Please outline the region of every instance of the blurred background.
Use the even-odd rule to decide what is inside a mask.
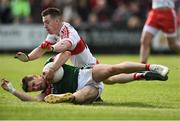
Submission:
[[[71,23],[78,31],[80,35],[84,37],[89,47],[93,53],[135,53],[139,53],[140,41],[141,32],[147,16],[148,11],[151,9],[151,0],[0,0],[0,52],[3,53],[13,52],[22,50],[25,51],[29,51],[36,47],[45,39],[47,34],[43,26],[41,16],[41,11],[49,7],[55,7],[59,8],[62,12],[64,17],[64,21]],[[165,39],[160,32],[156,38],[155,36],[156,41],[153,41],[152,48],[152,53],[173,53],[168,47]],[[175,4],[176,8],[178,25],[178,40],[180,44],[180,0],[176,0]]]

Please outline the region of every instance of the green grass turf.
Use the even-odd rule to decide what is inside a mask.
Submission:
[[[66,103],[54,104],[49,104],[42,102],[23,102],[18,99],[7,92],[0,88],[0,119],[3,120],[7,119],[9,120],[16,119],[37,120],[44,119],[42,120],[63,119],[70,119],[75,120],[82,119],[86,120],[87,119],[104,119],[108,120],[115,119],[132,120],[130,119],[140,120],[152,119],[159,120],[175,120],[180,119],[180,57],[177,55],[152,55],[149,60],[150,63],[157,63],[167,65],[170,69],[169,77],[168,81],[164,82],[158,81],[149,82],[145,81],[133,82],[125,84],[105,85],[105,89],[102,95],[104,102],[102,103],[96,103],[89,105],[75,105]],[[34,73],[35,74],[40,74],[43,66],[44,61],[50,56],[46,55],[38,60],[32,62],[24,63],[14,59],[12,55],[4,54],[0,54],[0,78],[6,78],[12,81],[13,85],[17,90],[21,90],[21,85],[20,81],[22,77],[28,74]],[[138,62],[138,55],[95,55],[101,61],[99,62],[104,63],[115,64],[124,61],[134,61]],[[39,93],[30,93],[28,94],[33,96]]]

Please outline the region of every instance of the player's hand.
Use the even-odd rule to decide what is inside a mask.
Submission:
[[[52,47],[51,43],[50,43],[47,41],[43,41],[40,46],[42,49],[46,49],[48,51],[53,51],[53,47]]]
[[[1,86],[4,90],[8,91],[8,89],[7,84],[10,82],[4,79],[2,79],[1,82]]]
[[[5,90],[11,92],[9,93],[14,93],[16,89],[14,88],[11,82],[5,79],[2,79],[1,82],[1,87]]]
[[[15,56],[14,58],[16,58],[23,62],[28,62],[29,60],[28,54],[27,56],[26,54],[22,52],[18,52]]]
[[[52,82],[54,75],[55,71],[54,70],[49,68],[49,69],[45,71],[47,72],[43,72],[43,75],[46,81]]]

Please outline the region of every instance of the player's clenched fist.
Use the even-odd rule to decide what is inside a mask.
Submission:
[[[22,52],[18,52],[15,56],[14,58],[16,58],[20,60],[21,61],[26,62],[30,61],[29,60],[28,54],[27,56],[26,54]]]

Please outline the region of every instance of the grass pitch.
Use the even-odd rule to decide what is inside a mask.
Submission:
[[[54,120],[77,120],[81,119],[86,120],[110,120],[114,119],[121,120],[151,120],[149,119],[158,120],[180,120],[180,60],[180,56],[176,55],[152,55],[149,60],[150,63],[154,63],[163,64],[169,67],[170,69],[169,77],[168,81],[163,82],[161,81],[145,81],[133,82],[125,84],[105,85],[105,89],[102,95],[104,102],[102,103],[96,103],[89,105],[75,105],[66,103],[54,104],[49,104],[42,102],[23,102],[14,96],[0,88],[0,120]],[[43,57],[38,60],[32,62],[24,63],[14,59],[13,56],[15,55],[1,54],[0,57],[0,79],[5,78],[9,79],[17,90],[21,90],[21,78],[28,74],[40,74],[43,67],[44,61],[49,57],[48,55]],[[138,55],[95,55],[100,61],[102,63],[115,64],[124,61],[134,61],[138,62]],[[30,93],[28,94],[33,96],[39,93]]]

